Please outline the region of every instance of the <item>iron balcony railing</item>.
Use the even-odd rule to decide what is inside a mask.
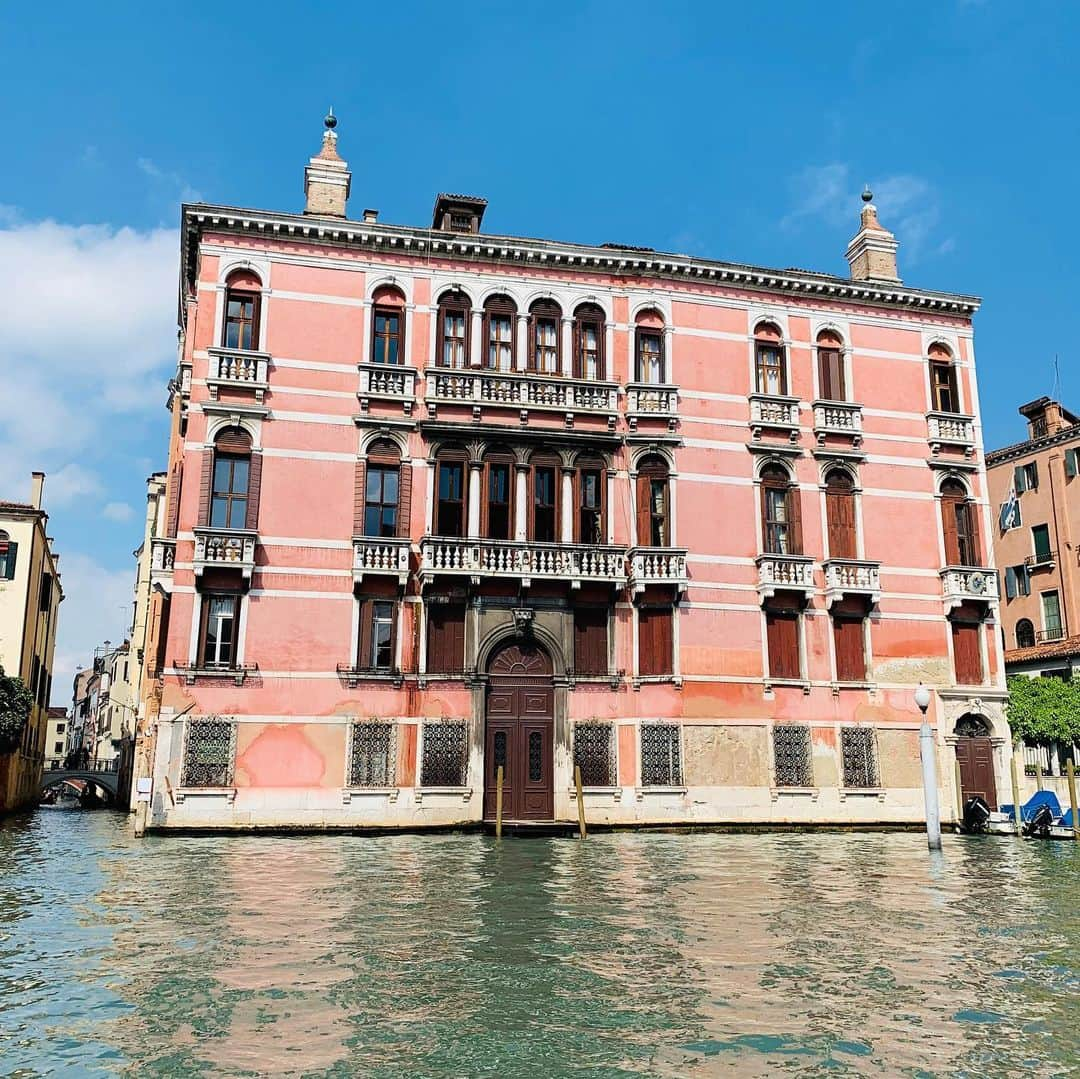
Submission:
[[[1036,632],[1036,642],[1043,643],[1058,641],[1064,639],[1065,635],[1063,626],[1051,626]]]

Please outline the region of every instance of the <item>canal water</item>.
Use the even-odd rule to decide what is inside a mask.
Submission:
[[[587,839],[491,839],[474,835],[174,838],[133,839],[123,815],[44,810],[0,824],[0,1075],[91,1075],[534,1076],[888,1075],[949,1076],[1063,1075],[1080,1063],[1080,856],[1073,844],[949,839],[942,857],[929,858],[922,837],[912,834],[607,834]]]

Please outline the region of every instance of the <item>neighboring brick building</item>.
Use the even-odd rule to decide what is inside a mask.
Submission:
[[[1008,733],[972,347],[973,298],[904,287],[896,274],[896,243],[868,204],[848,253],[853,277],[743,266],[618,245],[584,246],[483,233],[484,199],[440,194],[428,228],[345,219],[350,178],[331,127],[305,174],[305,215],[190,204],[182,209],[182,352],[169,400],[173,415],[164,528],[152,540],[145,755],[154,782],[147,827],[426,827],[491,817],[497,767],[504,766],[506,815],[527,820],[573,819],[573,764],[582,766],[588,817],[595,822],[914,823],[923,815],[913,690],[921,679],[933,687],[945,814],[956,805],[951,754],[960,754],[966,789],[994,795],[1007,773]]]

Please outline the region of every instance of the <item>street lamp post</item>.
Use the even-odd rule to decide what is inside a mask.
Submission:
[[[931,728],[927,719],[927,712],[931,699],[930,692],[921,682],[915,691],[914,699],[922,715],[922,722],[920,728],[920,753],[922,768],[928,848],[932,851],[942,850],[939,805],[934,746]]]

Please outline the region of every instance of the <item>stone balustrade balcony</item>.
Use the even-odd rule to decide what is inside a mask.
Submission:
[[[640,593],[648,586],[654,585],[674,586],[678,592],[685,591],[688,584],[687,561],[688,550],[683,548],[653,547],[644,547],[640,546],[629,549],[629,571],[631,589],[635,594]]]
[[[194,529],[195,547],[193,566],[196,576],[200,576],[206,568],[233,568],[241,570],[244,579],[250,579],[254,568],[257,533],[252,530],[228,529],[199,526]]]
[[[880,573],[880,563],[875,561],[833,558],[823,563],[827,602],[829,606],[847,595],[865,596],[872,605],[878,602],[881,594]]]
[[[778,591],[794,591],[809,594],[813,592],[814,584],[814,562],[812,556],[768,553],[759,555],[756,560],[758,571],[758,591],[761,598],[771,597]]]
[[[862,405],[846,402],[818,400],[813,403],[814,433],[819,444],[824,444],[828,436],[849,437],[856,448],[861,444],[863,436],[862,423]]]
[[[415,368],[402,365],[393,365],[362,362],[357,365],[360,376],[360,388],[357,395],[359,400],[361,412],[368,412],[371,401],[375,400],[401,404],[405,415],[410,415],[415,402],[417,373]]]
[[[974,417],[966,415],[932,411],[927,413],[928,437],[933,455],[937,456],[943,447],[957,448],[962,449],[966,457],[972,457],[975,449],[975,440]]]
[[[564,413],[568,427],[579,416],[599,416],[606,419],[610,428],[614,428],[617,414],[618,383],[568,378],[563,376],[485,369],[456,369],[434,368],[426,370],[426,391],[425,402],[433,418],[441,405],[464,405],[472,407],[474,416],[480,416],[485,408],[506,408],[518,410],[524,422],[531,409]]]
[[[156,587],[161,591],[167,593],[172,591],[173,574],[175,559],[176,540],[162,537],[154,537],[151,541],[151,560],[150,575],[151,587]]]
[[[526,588],[535,579],[568,581],[575,589],[584,582],[619,584],[625,582],[625,548],[616,546],[497,540],[481,538],[459,538],[426,536],[420,542],[420,577],[426,580],[442,575],[468,576],[476,583],[488,578],[515,578]]]
[[[268,384],[269,354],[255,351],[219,348],[209,348],[210,357],[207,384],[210,398],[217,401],[221,387],[226,387],[253,391],[256,401],[262,403]]]
[[[353,562],[353,572],[354,584],[360,582],[365,575],[397,576],[399,584],[404,585],[408,580],[411,543],[408,538],[395,538],[355,536],[353,540],[354,557]]]
[[[940,571],[945,608],[949,611],[967,602],[986,603],[993,606],[997,604],[999,599],[999,584],[997,574],[994,570],[983,567],[957,566],[948,566]]]
[[[636,431],[640,420],[660,420],[666,423],[669,429],[674,429],[678,421],[678,391],[675,385],[632,382],[627,385],[627,419],[631,431]]]
[[[800,406],[798,398],[787,396],[759,393],[753,393],[749,395],[750,411],[750,425],[753,441],[759,441],[765,430],[775,430],[785,432],[792,442],[797,442],[799,435]]]

